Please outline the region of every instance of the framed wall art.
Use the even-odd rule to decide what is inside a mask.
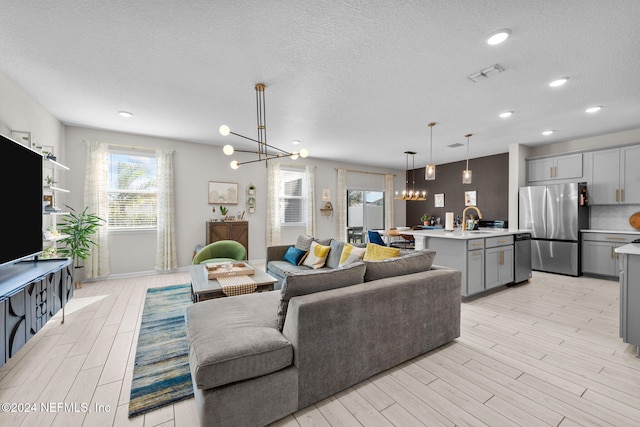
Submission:
[[[238,204],[238,184],[236,183],[208,181],[208,204]]]
[[[444,193],[434,194],[434,206],[437,207],[443,207],[445,206],[444,201]]]
[[[465,191],[465,206],[477,206],[477,192],[475,191]]]

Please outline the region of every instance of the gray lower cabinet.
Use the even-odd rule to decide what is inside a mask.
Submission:
[[[629,343],[638,346],[640,345],[640,255],[621,254],[620,270],[619,274],[620,290],[620,336],[625,343]],[[640,357],[640,347],[638,347],[636,354]]]
[[[485,245],[485,288],[490,289],[514,282],[514,255],[513,236],[500,236],[502,237],[487,238]]]
[[[485,280],[484,267],[485,269],[484,253],[484,249],[474,249],[472,250],[468,250],[467,255],[467,291],[465,295],[471,295],[482,292],[485,288]]]
[[[614,233],[604,233],[582,232],[582,272],[583,274],[617,278],[619,274],[619,254],[615,253],[615,249],[628,243],[637,238],[639,235]]]

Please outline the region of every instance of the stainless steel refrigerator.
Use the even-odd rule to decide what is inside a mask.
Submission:
[[[533,270],[577,276],[581,274],[580,230],[589,228],[589,209],[584,203],[586,192],[586,183],[567,183],[561,184],[521,187],[519,193],[519,228],[531,231],[532,237],[531,246]]]

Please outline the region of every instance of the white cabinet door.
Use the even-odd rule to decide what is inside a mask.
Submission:
[[[541,159],[536,159],[527,161],[528,173],[528,182],[533,182],[549,180],[553,179],[554,165],[554,158],[545,158]]]
[[[621,172],[621,192],[622,190],[621,199],[622,203],[627,204],[640,204],[640,146],[632,146],[628,147],[620,148],[621,164],[625,166]]]
[[[554,179],[561,179],[582,178],[583,174],[583,162],[582,153],[575,154],[555,157],[555,164]]]
[[[589,197],[589,204],[593,205],[606,204],[618,204],[620,199],[620,181],[619,177],[620,163],[620,149],[611,149],[593,152],[592,180],[588,185]]]

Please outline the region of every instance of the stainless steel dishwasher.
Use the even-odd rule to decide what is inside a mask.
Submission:
[[[531,262],[531,233],[518,233],[514,235],[514,283],[519,283],[527,280],[532,277]]]

